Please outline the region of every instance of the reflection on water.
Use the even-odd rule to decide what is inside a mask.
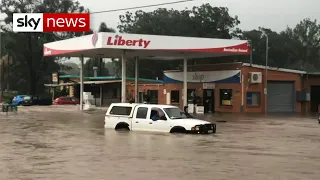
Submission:
[[[104,113],[83,114],[67,112],[63,113],[39,112],[20,112],[16,115],[0,115],[0,179],[13,180],[22,179],[27,180],[32,179],[86,180],[91,179],[95,180],[104,179],[187,179],[236,179],[240,180],[277,179],[319,179],[320,157],[319,153],[320,145],[320,126],[316,121],[307,119],[273,120],[265,120],[253,119],[242,121],[229,121],[225,123],[218,123],[218,134],[201,136],[193,135],[140,132],[117,132],[113,130],[103,128]]]

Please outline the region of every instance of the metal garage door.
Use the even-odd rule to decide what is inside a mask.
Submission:
[[[295,84],[294,82],[274,81],[268,81],[268,87],[267,104],[268,112],[295,112],[295,98],[294,94],[295,90]]]

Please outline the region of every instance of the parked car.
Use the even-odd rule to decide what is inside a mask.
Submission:
[[[74,97],[73,97],[61,96],[63,97],[56,98],[53,103],[55,105],[66,105],[70,104],[68,105],[74,104],[72,105],[79,104],[80,104],[80,100]]]
[[[16,95],[12,100],[12,105],[21,105],[21,104],[24,99],[24,97],[27,95]]]
[[[105,116],[105,128],[120,129],[125,129],[135,131],[150,131],[159,132],[182,133],[209,134],[216,132],[216,124],[210,122],[197,119],[191,117],[187,112],[183,112],[182,110],[175,106],[167,105],[143,104],[125,103],[112,103],[108,109]]]
[[[52,103],[52,102],[51,98],[47,96],[37,95],[26,95],[22,101],[21,100],[21,105],[27,106],[34,105],[51,105]]]

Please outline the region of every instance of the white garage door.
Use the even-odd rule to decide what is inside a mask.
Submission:
[[[295,83],[290,81],[291,82],[275,81],[268,81],[268,87],[267,104],[268,112],[295,112]]]

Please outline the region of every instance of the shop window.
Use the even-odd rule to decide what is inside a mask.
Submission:
[[[246,95],[246,104],[252,106],[259,106],[261,101],[260,102],[261,98],[261,93],[259,92],[247,92]]]
[[[195,99],[196,95],[196,90],[194,89],[187,89],[187,96],[188,94],[187,100],[190,101],[191,99],[191,101]]]
[[[180,96],[179,95],[179,91],[178,90],[175,90],[171,91],[171,103],[179,103]]]
[[[220,89],[220,105],[223,106],[231,106],[232,104],[232,89]]]

